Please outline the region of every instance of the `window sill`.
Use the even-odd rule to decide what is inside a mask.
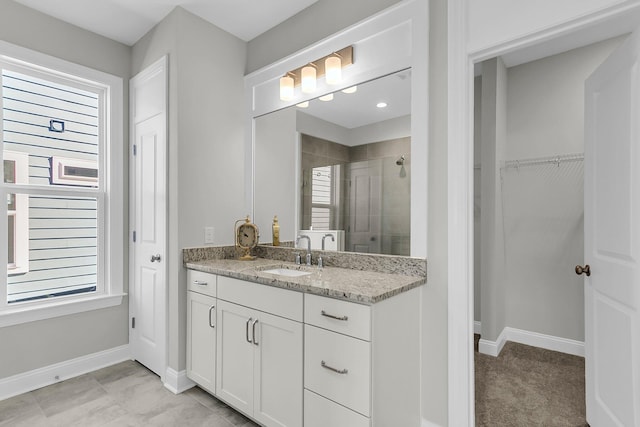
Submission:
[[[0,313],[0,328],[35,321],[48,319],[63,316],[117,306],[122,303],[123,298],[126,294],[122,293],[113,295],[104,295],[66,301],[58,301],[46,304],[17,307],[15,308],[11,307]]]

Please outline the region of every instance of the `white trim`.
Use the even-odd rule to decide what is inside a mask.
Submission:
[[[448,146],[447,159],[448,203],[447,208],[448,248],[448,421],[450,426],[473,426],[475,422],[474,348],[471,336],[474,322],[473,311],[473,258],[474,254],[473,215],[473,122],[469,122],[473,109],[473,68],[467,54],[467,2],[463,0],[450,0],[447,4],[448,76]]]
[[[498,356],[507,341],[515,342],[531,346],[573,355],[583,357],[585,356],[584,346],[584,342],[555,336],[529,331],[509,327],[505,327],[496,341],[480,340],[479,352],[485,354],[494,356]]]
[[[474,334],[476,334],[480,335],[481,333],[481,322],[479,321],[474,321]]]
[[[422,419],[421,426],[422,427],[443,427],[438,424],[437,424],[425,419]]]
[[[449,209],[448,213],[449,227],[449,294],[448,303],[449,325],[449,425],[474,425],[474,399],[460,398],[460,396],[474,396],[474,354],[472,350],[466,352],[451,344],[470,337],[473,328],[472,321],[468,321],[469,307],[473,300],[473,204],[460,203],[461,194],[473,196],[473,187],[467,178],[468,173],[472,172],[473,164],[469,164],[469,170],[459,176],[452,172],[453,159],[449,158]],[[461,144],[464,160],[473,156],[473,92],[473,62],[486,59],[567,35],[575,31],[587,29],[640,7],[639,2],[627,2],[606,7],[594,13],[520,37],[498,43],[476,52],[466,52],[467,63],[450,60],[449,67],[450,83],[448,87],[449,95],[449,145],[458,144],[462,138],[467,143]],[[449,0],[449,37],[462,38],[466,44],[466,27],[462,29],[456,25],[468,18],[468,9],[464,0]],[[459,52],[450,45],[449,57],[454,59]],[[452,128],[451,124],[455,119],[452,114],[458,117],[458,128]],[[456,226],[464,232],[458,233]]]
[[[11,397],[25,393],[68,379],[131,359],[128,345],[123,345],[118,347],[80,357],[23,373],[14,375],[0,380],[0,401]]]
[[[79,298],[73,295],[73,299],[63,296],[45,304],[25,306],[20,306],[19,303],[13,305],[9,308],[0,312],[0,328],[3,327],[52,318],[111,307],[121,305],[123,297],[127,294],[118,294],[91,296],[84,298]]]
[[[164,386],[174,394],[179,394],[195,386],[197,384],[188,378],[185,370],[178,372],[171,368],[167,367],[164,378]]]
[[[479,339],[479,346],[478,350],[480,353],[496,357],[499,355],[507,340],[505,336],[506,327],[498,337],[496,341],[491,341],[484,339]]]

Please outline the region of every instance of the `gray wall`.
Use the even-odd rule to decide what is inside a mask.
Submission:
[[[505,286],[503,278],[504,272],[504,245],[500,172],[500,165],[506,154],[507,98],[507,70],[501,58],[495,58],[482,63],[481,131],[480,154],[481,164],[480,179],[482,197],[480,201],[481,216],[480,221],[480,252],[476,255],[480,257],[482,332],[483,339],[494,341],[505,326],[504,311]]]
[[[428,280],[423,292],[422,344],[423,348],[422,375],[422,417],[435,425],[447,426],[448,422],[448,249],[448,118],[447,110],[448,98],[448,54],[447,50],[448,38],[448,13],[446,0],[430,0],[429,5],[429,57],[429,117],[412,117],[412,120],[429,120],[428,159],[418,157],[416,151],[412,152],[413,170],[428,162],[428,198],[426,207]]]
[[[485,209],[492,190],[482,183],[481,252],[481,269],[489,270],[491,274],[481,274],[482,338],[494,341],[506,326],[579,341],[584,341],[584,307],[582,279],[573,273],[573,266],[583,262],[582,163],[540,166],[502,171],[502,184],[495,187],[495,200],[502,199],[493,212]],[[501,82],[505,87],[507,119],[502,125],[506,140],[502,153],[482,159],[482,174],[487,168],[487,163],[536,158],[583,152],[584,81],[620,42],[621,37],[510,68]],[[485,104],[491,93],[486,84],[483,63],[482,92],[482,135],[487,137],[487,124]],[[490,244],[495,252],[485,260]],[[506,255],[499,250],[502,244],[506,250]],[[486,215],[495,215],[494,221],[489,220]],[[476,307],[480,295],[476,294]],[[490,224],[495,226],[494,230],[489,229]]]
[[[0,361],[0,378],[6,377],[115,347],[128,344],[128,304],[126,298],[120,306],[8,327],[0,328]],[[37,12],[9,0],[0,0],[0,39],[5,41],[124,78],[124,99],[128,99],[127,82],[130,75],[130,48],[126,46]],[[125,124],[124,135],[116,135],[114,142],[128,146],[128,129]],[[124,271],[114,276],[116,280],[123,280],[127,292],[128,272],[126,266]],[[124,266],[128,265],[128,250],[124,248],[123,252]],[[123,113],[124,123],[127,124],[128,108],[125,104]],[[127,180],[125,176],[124,184],[125,200],[127,200]],[[125,163],[122,170],[127,171],[129,166]],[[125,205],[124,217],[127,224]]]
[[[474,196],[473,200],[474,206],[474,254],[480,254],[481,246],[481,236],[480,229],[481,209],[480,205],[481,201],[481,187],[480,183],[481,173],[480,142],[481,132],[481,115],[482,83],[482,77],[477,75],[474,79],[474,182]],[[481,279],[480,256],[474,256],[474,321],[480,322],[481,318]]]
[[[400,1],[401,0],[351,0],[347,2],[340,0],[320,0],[277,26],[248,42],[248,57],[246,69],[248,74],[287,56],[335,33],[384,9]]]
[[[133,46],[133,75],[165,54],[169,55],[168,223],[168,325],[169,367],[177,371],[184,370],[186,365],[186,271],[182,265],[182,248],[204,245],[204,227],[211,226],[215,228],[214,245],[229,245],[234,243],[231,225],[246,214],[244,210],[244,125],[245,116],[243,75],[246,61],[246,43],[181,8],[177,8]]]

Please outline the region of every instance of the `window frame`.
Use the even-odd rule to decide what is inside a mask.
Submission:
[[[123,299],[125,278],[123,249],[125,245],[124,226],[124,130],[123,122],[124,106],[124,86],[122,78],[11,44],[0,40],[0,68],[14,70],[22,73],[54,79],[66,84],[79,82],[100,91],[100,96],[99,171],[99,188],[76,188],[70,190],[63,187],[0,183],[0,194],[5,198],[7,193],[40,194],[46,189],[46,195],[67,195],[71,193],[97,198],[98,210],[98,269],[97,273],[98,285],[95,292],[8,304],[7,299],[7,263],[0,263],[6,269],[0,273],[0,327],[18,324],[120,305]],[[7,207],[5,203],[0,208],[0,239],[6,239],[8,230],[6,211]],[[0,245],[0,259],[7,259],[8,255],[6,245]],[[5,132],[0,119],[0,136]],[[0,167],[4,168],[4,162],[0,162]]]
[[[338,164],[333,165],[317,166],[311,168],[311,177],[310,181],[311,185],[310,222],[310,226],[318,230],[324,230],[313,225],[313,208],[328,209],[329,211],[329,227],[325,230],[332,230],[338,228],[337,220],[340,213],[340,202],[341,198],[340,187],[340,183],[342,179],[342,167]],[[329,199],[329,203],[322,203],[314,202],[313,197],[313,175],[313,171],[318,168],[329,168],[330,173],[329,184],[330,190]]]

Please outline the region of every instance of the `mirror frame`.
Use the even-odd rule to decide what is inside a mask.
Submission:
[[[245,183],[245,209],[255,219],[255,118],[325,94],[368,81],[407,68],[412,68],[411,127],[411,150],[413,163],[424,167],[411,168],[411,256],[427,257],[427,174],[428,134],[428,54],[428,3],[420,0],[405,0],[308,47],[245,76],[246,117],[245,166],[248,178]],[[297,97],[293,101],[285,102],[278,98],[279,78],[287,72],[349,45],[354,45],[355,63],[343,70],[343,82],[339,85],[328,87],[321,78],[318,82],[318,88],[315,94]],[[300,165],[295,165],[298,176]],[[300,156],[298,148],[295,154],[296,158]]]

